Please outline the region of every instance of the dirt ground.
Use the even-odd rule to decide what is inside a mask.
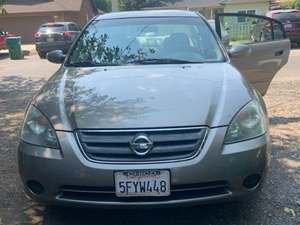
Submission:
[[[189,208],[138,210],[102,210],[59,208],[45,208],[27,199],[22,190],[20,180],[17,172],[16,157],[18,134],[26,105],[32,96],[59,66],[51,64],[45,60],[41,60],[35,55],[28,56],[24,60],[16,61],[9,60],[6,52],[0,52],[0,225],[89,225],[104,224],[119,225],[161,225],[165,224],[172,225],[283,225],[300,225],[300,65],[300,50],[293,50],[288,64],[275,78],[265,98],[268,107],[273,145],[272,159],[271,166],[266,183],[261,194],[257,199],[242,203],[230,203]]]

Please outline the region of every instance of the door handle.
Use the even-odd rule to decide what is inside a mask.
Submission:
[[[280,50],[275,52],[275,56],[278,56],[276,57],[281,56],[284,54],[284,50]]]

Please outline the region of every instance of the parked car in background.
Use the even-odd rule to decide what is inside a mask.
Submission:
[[[268,16],[272,18],[276,19],[283,23],[284,27],[286,31],[287,36],[290,38],[291,42],[300,46],[300,12],[299,10],[291,9],[287,9],[285,10],[276,10],[268,12],[267,15]]]
[[[7,48],[6,44],[6,40],[8,36],[9,37],[13,36],[11,33],[3,31],[4,30],[0,30],[0,50],[3,50]]]
[[[56,22],[54,23],[48,23],[41,25],[41,26],[38,31],[34,34],[35,39],[36,49],[38,53],[41,58],[45,58],[47,53],[50,51],[57,50],[62,50],[65,54],[69,49],[74,40],[80,32],[79,26],[76,23],[72,22]]]

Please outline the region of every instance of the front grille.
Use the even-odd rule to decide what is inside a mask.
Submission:
[[[143,162],[176,160],[190,158],[197,154],[200,150],[205,140],[207,132],[207,128],[192,127],[194,128],[155,129],[131,130],[108,130],[104,131],[82,130],[77,131],[78,140],[85,155],[90,159],[97,161],[120,162]],[[137,155],[130,147],[130,143],[138,134],[147,135],[153,142],[153,148],[149,153],[143,156]]]
[[[171,195],[166,197],[138,197],[122,198],[118,198],[115,194],[115,189],[108,187],[97,187],[75,186],[62,186],[57,197],[58,199],[65,200],[88,201],[93,202],[147,202],[164,201],[179,200],[188,199],[203,198],[230,195],[229,187],[227,182],[223,181],[215,181],[206,183],[183,185],[171,185]]]

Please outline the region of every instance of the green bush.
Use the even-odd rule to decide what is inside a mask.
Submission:
[[[300,0],[286,0],[281,2],[281,6],[284,8],[287,8],[300,9]]]
[[[2,14],[3,15],[7,14],[7,12],[4,7],[4,5],[6,2],[6,0],[0,0],[0,16]]]
[[[121,10],[138,10],[149,7],[154,7],[163,6],[169,3],[171,3],[173,4],[178,1],[182,1],[180,0],[119,0],[119,5]]]
[[[93,2],[96,8],[104,12],[111,12],[112,10],[112,5],[111,0],[93,0]]]

